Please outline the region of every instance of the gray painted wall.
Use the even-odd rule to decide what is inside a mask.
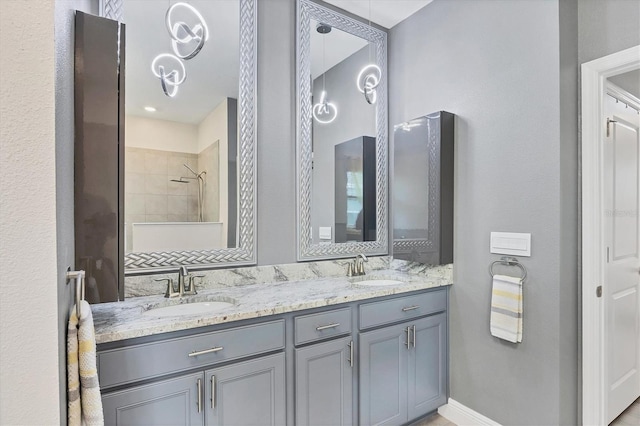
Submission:
[[[335,145],[363,136],[376,137],[376,107],[367,103],[363,95],[355,87],[355,77],[363,67],[369,63],[369,48],[365,47],[342,61],[325,73],[325,85],[329,101],[335,103],[338,110],[338,117],[331,123],[323,125],[313,120],[313,161],[314,165],[312,181],[312,225],[314,242],[319,242],[319,227],[332,227],[332,241],[335,241]],[[323,75],[313,81],[313,94],[314,104],[318,102],[323,88]]]
[[[60,400],[60,419],[66,419],[66,328],[70,309],[74,302],[74,284],[67,285],[65,278],[67,267],[74,268],[74,96],[74,45],[75,9],[98,15],[98,0],[56,0],[55,5],[55,38],[56,66],[55,75],[55,108],[56,170],[55,174],[56,184],[56,217],[58,280],[58,311],[59,343],[58,348],[60,364],[59,368],[61,380],[59,384]]]
[[[640,44],[640,1],[636,0],[578,0],[579,36],[579,64]]]
[[[296,262],[296,212],[295,128],[295,2],[291,0],[259,0],[258,5],[258,94],[257,163],[258,265],[264,265]]]
[[[557,1],[519,1],[437,0],[390,31],[389,63],[390,125],[435,111],[446,110],[456,114],[455,259],[450,318],[451,356],[451,398],[503,424],[576,424],[576,366],[566,368],[569,360],[575,364],[577,354],[575,272],[577,266],[575,228],[577,174],[574,163],[564,180],[561,145],[566,143],[576,162],[576,114],[569,118],[574,137],[562,142],[561,118],[559,6]],[[532,257],[521,260],[529,272],[524,295],[524,340],[517,346],[490,336],[489,313],[491,281],[486,269],[498,256],[488,253],[490,231],[532,232]],[[572,293],[568,318],[561,303],[567,292]],[[561,239],[567,235],[572,239],[567,248]],[[566,410],[561,406],[564,401],[573,402]],[[566,248],[570,250],[568,257],[561,252]]]

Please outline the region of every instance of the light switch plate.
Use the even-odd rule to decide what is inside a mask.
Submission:
[[[491,232],[490,253],[518,256],[522,256],[531,257],[531,233],[515,233]]]
[[[332,228],[330,227],[319,227],[319,239],[322,240],[331,240],[332,238]]]

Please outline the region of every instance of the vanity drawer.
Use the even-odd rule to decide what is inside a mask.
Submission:
[[[299,345],[327,338],[351,333],[351,308],[343,308],[335,310],[319,313],[295,317],[294,321],[295,337],[295,344]]]
[[[284,320],[276,321],[179,338],[98,352],[98,362],[100,383],[103,388],[161,376],[167,374],[210,365],[220,362],[277,350],[284,348],[285,341]]]
[[[426,293],[402,297],[360,305],[359,310],[360,329],[364,329],[381,325],[397,322],[430,314],[446,310],[447,304],[446,290],[439,290]]]

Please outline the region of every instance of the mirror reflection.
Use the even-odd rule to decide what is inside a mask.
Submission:
[[[312,92],[312,168],[312,225],[313,243],[336,243],[370,241],[376,241],[376,87],[379,74],[372,73],[371,64],[375,63],[375,45],[362,38],[312,18],[309,24]]]
[[[190,0],[188,4],[142,0],[125,0],[122,19],[127,25],[126,55],[125,188],[125,253],[197,250],[237,247],[237,103],[239,87],[239,0]]]
[[[388,253],[387,204],[387,89],[386,78],[387,32],[339,11],[309,0],[297,0],[297,47],[296,51],[297,71],[297,155],[298,261],[341,258],[358,254],[375,255]]]

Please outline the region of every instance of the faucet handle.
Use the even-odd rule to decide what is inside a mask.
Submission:
[[[201,279],[205,277],[205,275],[190,275],[192,274],[188,275],[188,284],[184,292],[185,295],[193,295],[197,294],[197,292],[195,286],[195,279],[197,278]]]
[[[364,275],[366,274],[364,268],[364,262],[358,262],[357,271],[356,270],[356,275]]]
[[[154,281],[158,282],[162,282],[166,281],[167,285],[164,297],[169,298],[179,296],[180,293],[175,291],[174,282],[173,278],[163,278],[159,279],[154,279]]]
[[[347,273],[347,277],[351,277],[355,275],[354,266],[355,265],[351,262],[348,263]]]

